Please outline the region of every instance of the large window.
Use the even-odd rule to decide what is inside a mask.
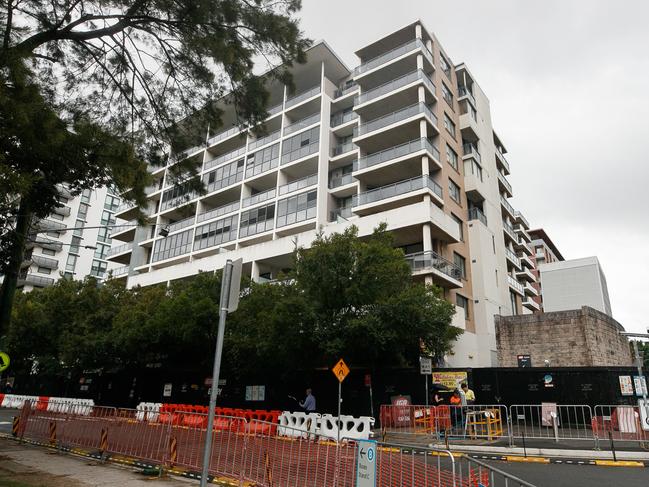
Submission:
[[[109,195],[107,195],[105,200],[104,207],[106,209],[115,212],[118,207],[120,203],[120,199],[117,197]]]
[[[464,241],[464,237],[463,224],[462,220],[454,214],[450,214],[452,218],[458,226],[460,238],[461,241]]]
[[[279,201],[277,209],[277,228],[316,217],[317,190],[313,190],[308,192],[296,195]]]
[[[458,170],[458,156],[456,152],[448,145],[450,144],[446,144],[446,153],[447,161],[457,172]]]
[[[80,219],[86,220],[89,205],[85,203],[80,203],[78,209],[77,218]]]
[[[444,125],[447,131],[455,138],[456,136],[456,127],[454,123],[446,113],[444,115]]]
[[[319,147],[320,126],[315,127],[285,140],[284,141],[282,147],[282,164],[283,164],[305,157],[318,151]]]
[[[247,157],[246,168],[245,174],[247,178],[270,170],[278,166],[279,160],[279,144],[277,144],[265,148],[252,154]]]
[[[234,215],[197,228],[194,239],[194,250],[199,250],[218,245],[222,243],[237,239],[237,233],[238,215]]]
[[[97,260],[93,260],[92,262],[90,274],[93,276],[98,277],[103,277],[107,269],[107,264],[108,263]]]
[[[449,180],[449,196],[455,201],[459,204],[461,204],[461,200],[460,187],[450,179]]]
[[[464,314],[465,320],[469,320],[470,316],[469,307],[469,300],[465,297],[459,294],[456,294],[456,305],[464,309]]]
[[[454,263],[459,270],[460,270],[460,274],[462,278],[466,279],[466,259],[458,253],[454,252],[453,255],[453,259]]]
[[[167,259],[190,252],[192,244],[192,238],[193,228],[185,231],[178,233],[156,241],[152,259],[153,262]]]
[[[115,224],[116,220],[112,212],[105,210],[102,211],[101,221],[101,225],[106,225],[110,226]]]
[[[445,74],[450,81],[451,77],[451,70],[449,61],[446,59],[444,55],[440,52],[440,66],[442,70]]]
[[[263,232],[274,228],[275,204],[273,204],[266,206],[249,210],[242,213],[241,216],[240,230],[239,235],[241,238]]]
[[[103,242],[109,244],[111,243],[111,239],[110,237],[111,233],[111,229],[109,228],[100,228],[98,232],[98,235],[97,239],[99,242]]]
[[[92,190],[90,189],[85,189],[82,191],[81,198],[81,202],[85,203],[89,203],[90,199],[90,194],[91,196]]]
[[[71,272],[69,273],[74,273],[75,268],[77,260],[77,256],[72,254],[69,254],[66,263],[66,271]]]
[[[110,249],[110,245],[103,244],[99,243],[96,243],[96,248],[94,254],[94,258],[105,260]]]
[[[75,254],[79,254],[79,249],[81,244],[82,238],[78,236],[73,236],[71,240],[70,251],[70,252]]]
[[[195,197],[196,197],[196,193],[192,186],[192,182],[185,182],[164,191],[161,202],[160,211],[177,206],[189,201]]]
[[[451,91],[446,85],[446,84],[442,82],[442,94],[444,99],[449,106],[449,107],[453,108],[453,95]]]
[[[221,166],[203,176],[203,181],[207,188],[207,192],[212,192],[239,182],[243,179],[244,171],[244,160],[243,159]]]

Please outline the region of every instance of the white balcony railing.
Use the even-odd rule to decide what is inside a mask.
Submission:
[[[212,219],[238,210],[240,206],[240,201],[236,201],[218,207],[214,209],[208,211],[197,215],[197,223]]]
[[[422,50],[423,55],[428,59],[431,64],[434,64],[432,53],[430,53],[425,45],[419,38],[405,43],[366,61],[354,69],[354,75],[358,75],[380,66],[405,54],[418,48]]]
[[[420,70],[417,70],[397,78],[396,78],[377,87],[362,93],[357,96],[355,100],[355,105],[359,105],[391,92],[397,90],[418,80],[422,80],[426,86],[430,89],[433,94],[435,93],[435,87],[432,81],[424,71]]]
[[[291,97],[286,100],[285,107],[288,108],[308,99],[315,96],[320,93],[321,89],[320,85],[314,87],[297,94]]]
[[[443,192],[441,187],[433,180],[429,176],[424,175],[404,180],[367,191],[354,196],[352,200],[352,206],[355,207],[364,205],[426,188],[432,190],[438,197],[443,198]]]
[[[405,257],[411,268],[412,272],[416,272],[424,270],[434,269],[439,271],[447,276],[459,281],[462,277],[462,272],[460,268],[454,264],[433,251],[426,251],[407,255]]]
[[[426,104],[420,102],[402,109],[366,122],[354,129],[354,136],[360,136],[383,128],[398,122],[402,121],[420,114],[424,114],[430,118],[436,128],[438,123],[436,116]]]
[[[428,150],[436,160],[440,161],[440,156],[439,149],[432,144],[427,138],[420,138],[412,141],[361,157],[356,164],[355,170],[359,170],[379,164],[424,150]]]
[[[312,174],[286,184],[282,185],[278,187],[278,195],[281,196],[316,184],[318,179],[318,173]]]

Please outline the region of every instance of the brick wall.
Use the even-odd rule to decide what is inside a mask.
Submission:
[[[549,360],[552,367],[621,366],[632,365],[632,357],[627,338],[619,335],[617,331],[623,331],[623,327],[611,317],[592,308],[585,306],[578,310],[542,313],[530,315],[496,316],[495,320],[499,365],[503,367],[518,367],[517,354],[530,354],[533,367],[543,366],[545,360]]]

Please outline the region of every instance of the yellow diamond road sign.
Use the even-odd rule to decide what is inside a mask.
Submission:
[[[9,355],[4,352],[0,352],[0,372],[4,371],[5,370],[9,367],[10,361]]]
[[[337,363],[332,369],[332,371],[338,380],[339,382],[343,382],[350,371],[349,367],[346,364],[342,358]]]

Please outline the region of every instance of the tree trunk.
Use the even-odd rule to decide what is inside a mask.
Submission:
[[[29,197],[22,197],[20,203],[16,220],[16,225],[11,245],[11,253],[7,268],[4,274],[4,278],[0,300],[0,337],[3,337],[8,331],[11,318],[11,313],[21,266],[23,261],[26,242],[32,216],[31,205],[29,201]]]

